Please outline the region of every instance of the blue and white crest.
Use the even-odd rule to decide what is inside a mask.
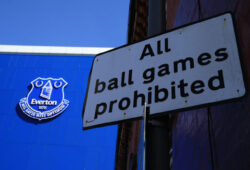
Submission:
[[[64,98],[64,88],[68,83],[62,78],[55,79],[53,78],[41,78],[39,77],[37,78],[31,82],[32,87],[29,93],[28,93],[27,97],[21,99],[19,103],[20,107],[25,114],[30,117],[35,119],[39,119],[39,120],[52,118],[58,115],[64,111],[68,106],[69,105],[69,101],[65,99]]]

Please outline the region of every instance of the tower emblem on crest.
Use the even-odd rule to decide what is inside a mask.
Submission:
[[[23,112],[28,116],[32,118],[40,120],[45,119],[49,119],[54,117],[60,114],[68,107],[69,103],[69,101],[64,98],[64,88],[68,83],[62,78],[56,78],[58,79],[50,78],[43,78],[39,77],[32,81],[31,82],[32,87],[27,96],[27,97],[21,99],[19,103],[19,105]]]

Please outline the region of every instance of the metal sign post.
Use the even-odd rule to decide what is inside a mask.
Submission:
[[[144,132],[143,130],[144,134],[142,135],[144,135],[143,142],[143,170],[146,170],[146,142],[147,130],[148,118],[150,110],[150,108],[148,107],[146,102],[145,101],[144,108],[144,114],[143,116],[144,120],[143,118],[144,122]]]

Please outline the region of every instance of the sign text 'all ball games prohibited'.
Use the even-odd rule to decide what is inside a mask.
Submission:
[[[225,14],[198,23],[183,27],[161,35],[130,45],[119,48],[96,56],[93,64],[88,87],[88,91],[86,96],[83,117],[83,124],[84,128],[88,128],[135,118],[142,117],[145,102],[150,108],[150,115],[154,115],[166,112],[228,100],[242,97],[245,93],[245,89],[233,23],[231,14]]]

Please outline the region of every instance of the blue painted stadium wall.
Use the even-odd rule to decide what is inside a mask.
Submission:
[[[117,126],[111,126],[83,131],[82,128],[82,110],[85,94],[87,87],[88,77],[93,59],[93,57],[83,56],[51,55],[4,54],[0,54],[0,170],[12,169],[33,170],[53,170],[57,169],[64,170],[107,170],[114,169],[115,155],[117,132]],[[68,83],[64,90],[65,98],[70,101],[69,107],[60,115],[52,120],[39,122],[30,118],[23,114],[18,104],[21,98],[26,97],[29,91],[30,82],[38,77],[43,77],[64,78]]]

